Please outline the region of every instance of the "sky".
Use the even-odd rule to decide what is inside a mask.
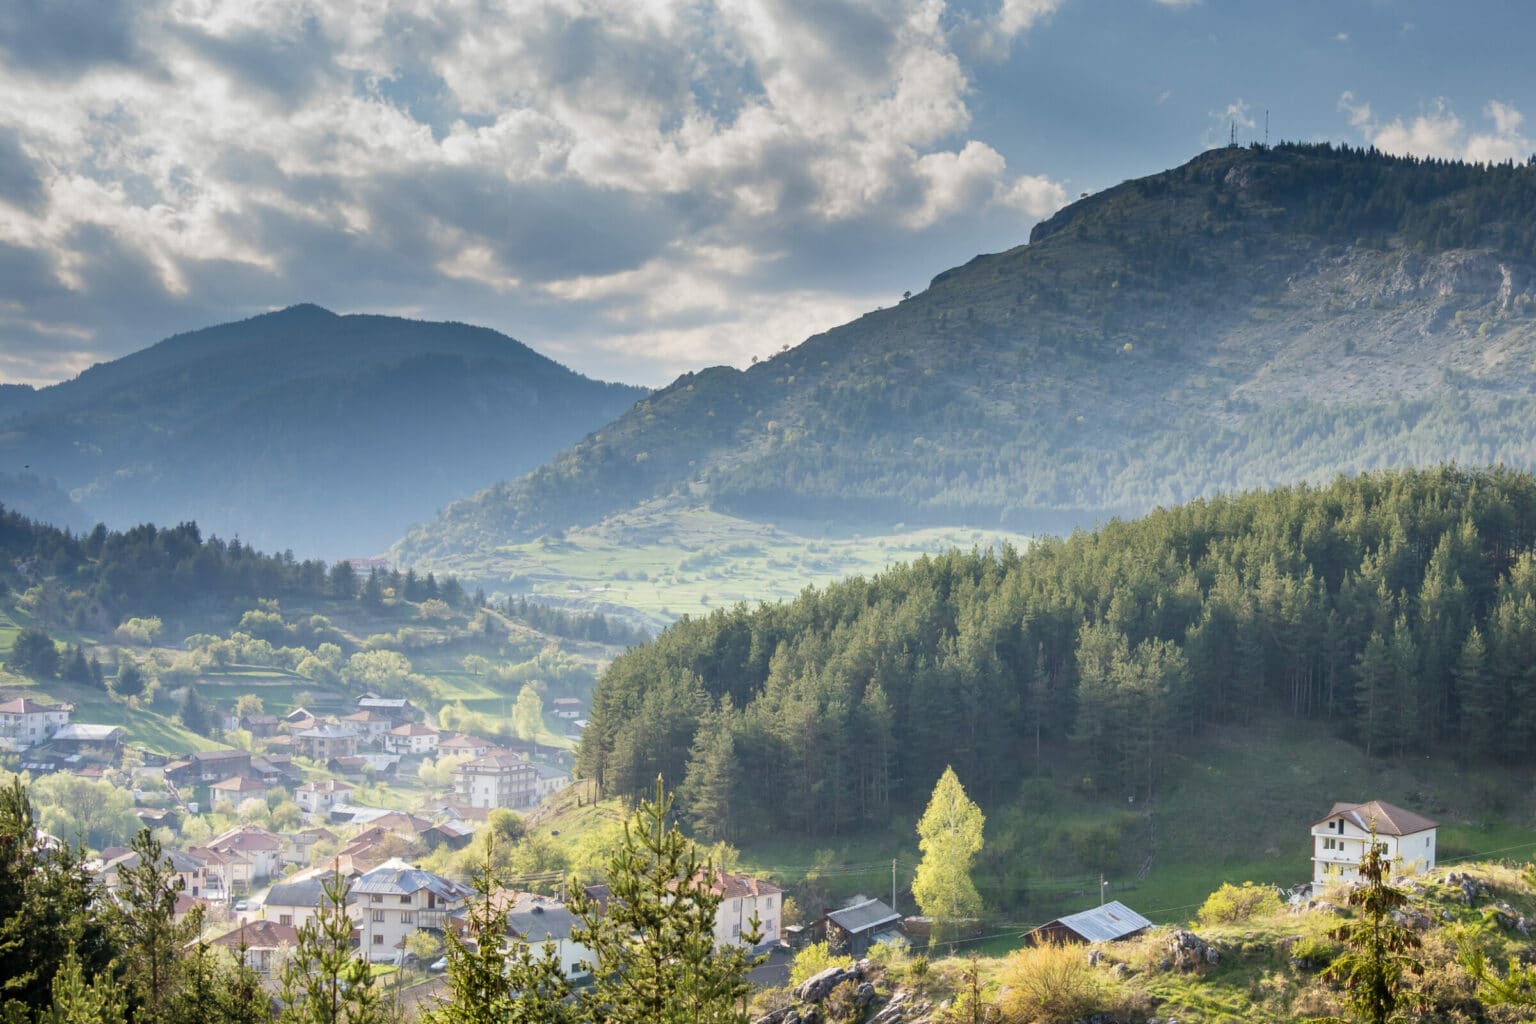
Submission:
[[[1328,140],[1467,160],[1526,160],[1533,152],[1536,5],[1459,0],[634,0],[8,0],[0,6],[0,381],[44,385],[182,332],[308,301],[336,310],[477,323],[498,329],[590,376],[653,386],[711,364],[743,365],[917,290],[946,268],[1027,241],[1030,226],[1079,195],[1176,165],[1225,141],[1284,140]]]

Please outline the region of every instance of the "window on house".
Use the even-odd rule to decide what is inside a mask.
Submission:
[[[371,894],[371,902],[375,904],[382,903],[383,901],[381,894]]]
[[[374,934],[372,940],[372,945],[383,945],[384,936],[381,934]]]
[[[411,895],[400,895],[399,902],[404,905],[408,905],[411,903],[412,899]]]
[[[401,911],[401,925],[410,925],[414,924],[414,916],[413,912],[407,911]]]
[[[281,914],[279,917],[279,924],[287,926],[292,926],[293,923],[292,914]]]
[[[376,923],[384,923],[384,911],[380,909],[375,909],[372,913],[372,920]]]

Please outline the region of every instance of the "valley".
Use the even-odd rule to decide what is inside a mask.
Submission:
[[[0,518],[0,764],[44,830],[80,847],[105,885],[131,841],[156,841],[197,879],[207,934],[292,926],[289,888],[333,871],[364,887],[417,879],[467,915],[476,878],[568,918],[633,865],[636,814],[655,815],[656,836],[711,860],[723,963],[740,954],[748,892],[779,971],[836,936],[850,902],[886,916],[911,949],[879,952],[882,982],[959,998],[966,971],[1002,1003],[1034,928],[1113,898],[1161,929],[1137,945],[1099,951],[1120,1021],[1171,1013],[1277,1020],[1298,1007],[1338,1010],[1337,992],[1316,974],[1343,953],[1321,937],[1342,892],[1313,878],[1316,823],[1334,804],[1382,800],[1435,822],[1438,877],[1413,893],[1462,928],[1445,873],[1471,866],[1519,921],[1533,898],[1518,866],[1536,857],[1536,404],[1536,272],[1521,225],[1536,211],[1536,173],[1523,166],[1444,167],[1321,145],[1214,149],[1181,167],[1087,196],[1036,227],[1028,244],[940,273],[928,288],[751,366],[701,368],[654,392],[592,382],[491,331],[298,307],[172,339],[51,389],[0,394],[11,455],[51,451],[69,471],[26,479]],[[429,964],[456,962],[441,927],[352,902],[362,970],[441,992]],[[950,903],[937,903],[923,805],[951,775],[980,820]],[[1300,901],[1240,931],[1203,917],[1213,891],[1242,884]],[[1184,927],[1226,959],[1193,977],[1168,975],[1159,951]],[[182,525],[48,525],[101,505]],[[1441,937],[1435,962],[1469,992],[1471,970]],[[766,974],[755,979],[765,1020],[792,998]],[[1476,937],[1501,954],[1526,947],[1500,924]],[[232,468],[220,451],[254,430],[250,464]],[[1351,205],[1354,188],[1381,197],[1366,213]],[[575,973],[576,926],[559,940]],[[369,502],[366,523],[339,508]]]

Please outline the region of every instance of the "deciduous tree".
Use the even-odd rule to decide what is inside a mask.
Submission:
[[[935,786],[928,806],[917,826],[922,856],[913,885],[913,896],[924,915],[934,918],[934,942],[938,942],[945,925],[958,919],[975,916],[981,912],[982,902],[970,875],[972,862],[982,848],[985,817],[977,805],[969,799],[952,768],[947,768]]]

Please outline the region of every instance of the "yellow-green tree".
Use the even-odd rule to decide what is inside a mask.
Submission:
[[[514,730],[519,737],[526,740],[536,740],[543,730],[543,700],[538,690],[531,682],[521,688],[512,712]]]
[[[913,886],[913,895],[922,913],[934,920],[933,942],[937,943],[949,922],[978,915],[982,908],[981,898],[970,876],[972,862],[982,848],[985,818],[979,807],[969,799],[952,767],[947,767],[935,786],[929,804],[917,826],[923,858],[918,867]]]

